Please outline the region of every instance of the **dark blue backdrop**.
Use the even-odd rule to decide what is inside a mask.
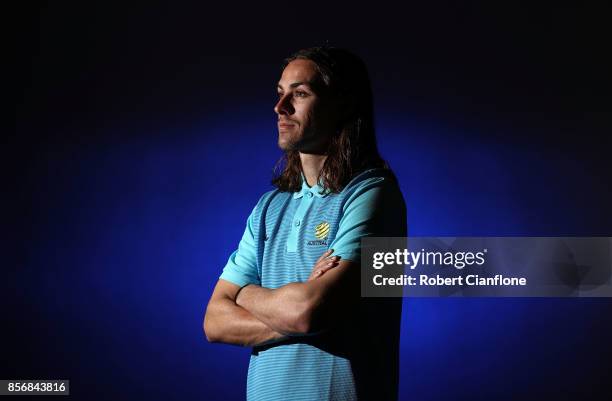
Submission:
[[[25,10],[22,16],[29,33],[20,39],[22,93],[17,98],[17,135],[4,150],[10,203],[2,287],[3,323],[2,378],[69,378],[74,399],[206,399],[243,399],[249,349],[206,343],[201,327],[204,309],[222,267],[241,236],[247,215],[261,194],[270,188],[271,170],[278,156],[273,108],[279,61],[295,48],[328,39],[361,53],[372,71],[380,149],[397,174],[407,203],[410,235],[612,235],[612,175],[604,135],[609,135],[610,115],[597,88],[602,70],[595,51],[581,45],[582,21],[571,7],[509,14],[497,9],[490,18],[484,18],[485,3],[472,9],[428,10],[429,19],[375,10],[376,33],[336,29],[279,37],[277,27],[288,19],[250,23],[246,17],[233,16],[228,28],[201,5],[185,10],[168,6],[145,10],[127,8],[48,6]],[[403,306],[400,399],[423,400],[493,399],[587,399],[609,390],[603,381],[609,370],[612,301],[605,299],[406,299]],[[547,15],[554,14],[543,28],[536,16]],[[423,21],[438,21],[438,30]],[[406,28],[404,16],[416,25]],[[525,25],[514,27],[516,17]]]

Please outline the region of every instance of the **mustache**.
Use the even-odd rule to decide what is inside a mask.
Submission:
[[[296,122],[292,120],[286,119],[278,119],[278,123],[281,124],[296,124]]]

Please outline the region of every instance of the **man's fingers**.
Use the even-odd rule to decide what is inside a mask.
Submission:
[[[330,265],[335,263],[339,261],[340,259],[340,257],[338,256],[334,256],[329,258],[325,261],[324,260],[325,265]]]
[[[313,272],[311,277],[313,278],[317,278],[319,277],[326,272],[334,267],[338,263],[336,262],[331,262],[327,264],[317,268]]]
[[[329,249],[321,255],[317,261],[317,263],[319,262],[333,253],[333,249]]]
[[[315,271],[320,271],[320,275],[321,274],[329,270],[337,265],[340,258],[339,256],[335,256],[322,261],[315,266]]]
[[[333,249],[330,249],[322,254],[315,264],[308,280],[312,280],[319,277],[329,270],[335,267],[340,259],[340,256],[329,256],[333,253]]]
[[[325,265],[318,270],[322,272],[320,273],[323,273],[329,270],[337,265],[337,261],[333,261],[335,262],[330,262]]]
[[[323,266],[325,266],[331,263],[337,262],[340,258],[338,256],[334,256],[332,257],[328,257],[317,262],[314,267],[313,270]]]

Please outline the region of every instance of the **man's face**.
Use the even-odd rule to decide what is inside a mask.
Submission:
[[[284,70],[278,85],[279,100],[274,109],[278,116],[278,124],[279,134],[278,145],[283,150],[298,150],[303,153],[323,153],[327,147],[329,140],[334,132],[336,121],[334,114],[335,107],[329,97],[323,89],[323,83],[316,69],[314,62],[304,59],[297,59],[290,62]]]

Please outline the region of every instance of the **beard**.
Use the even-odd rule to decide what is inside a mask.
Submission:
[[[329,136],[317,133],[317,126],[308,124],[307,126],[299,125],[294,126],[287,130],[279,131],[278,144],[279,148],[284,152],[293,151],[299,151],[303,153],[320,153],[325,151],[329,142]]]
[[[278,145],[281,150],[285,151],[299,150],[303,142],[304,136],[299,126],[295,125],[289,129],[279,130],[278,141]]]

